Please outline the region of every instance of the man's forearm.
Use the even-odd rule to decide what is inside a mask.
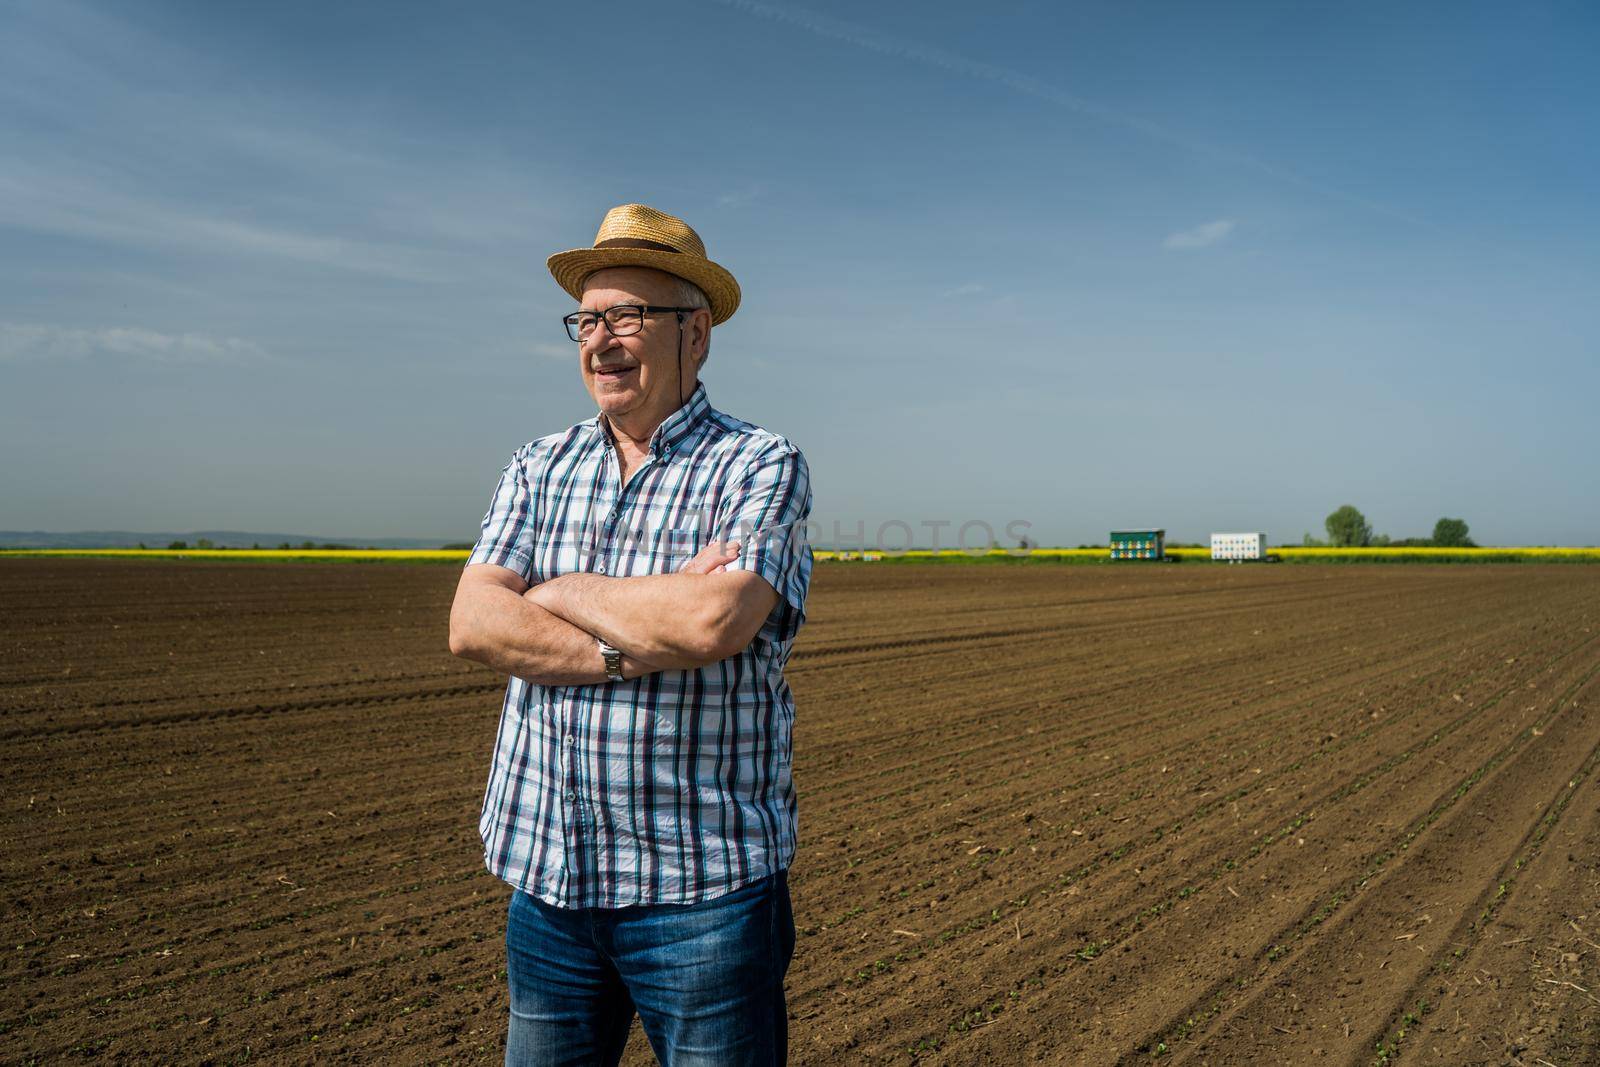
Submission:
[[[457,606],[457,616],[452,618],[452,643],[459,655],[484,664],[500,672],[544,685],[588,685],[607,681],[603,658],[593,635],[506,587],[479,590],[467,603]],[[623,660],[624,677],[637,677],[660,669],[626,653]]]
[[[728,575],[679,573],[618,578],[586,573],[570,573],[528,590],[528,599],[579,629],[602,638],[614,646],[660,668],[692,669],[730,654],[721,645],[722,627],[729,609],[722,594]]]

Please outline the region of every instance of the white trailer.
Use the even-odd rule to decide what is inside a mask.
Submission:
[[[1233,561],[1260,561],[1266,559],[1267,551],[1267,541],[1264,533],[1254,532],[1250,533],[1211,533],[1211,556],[1212,560]]]

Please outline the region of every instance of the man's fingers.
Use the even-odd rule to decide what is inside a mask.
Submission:
[[[685,573],[712,573],[721,568],[723,564],[737,559],[741,550],[738,542],[727,542],[713,541],[706,544],[681,570]]]

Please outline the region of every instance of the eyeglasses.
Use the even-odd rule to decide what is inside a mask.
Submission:
[[[603,312],[583,310],[564,316],[563,321],[570,339],[574,341],[585,340],[594,332],[602,318],[612,336],[625,336],[637,333],[642,329],[644,315],[657,314],[691,312],[698,309],[687,307],[633,305],[615,305]]]

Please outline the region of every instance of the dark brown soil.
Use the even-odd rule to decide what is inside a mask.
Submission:
[[[791,875],[800,938],[788,985],[794,1062],[1079,1063],[1600,1063],[1600,566],[1111,567],[821,564],[790,678],[797,696],[795,775],[801,791],[801,849]],[[505,1027],[502,928],[508,889],[483,871],[475,827],[503,683],[445,652],[445,618],[457,571],[449,567],[0,560],[0,705],[4,806],[0,1060],[498,1062]],[[651,1061],[637,1036],[627,1062]]]

